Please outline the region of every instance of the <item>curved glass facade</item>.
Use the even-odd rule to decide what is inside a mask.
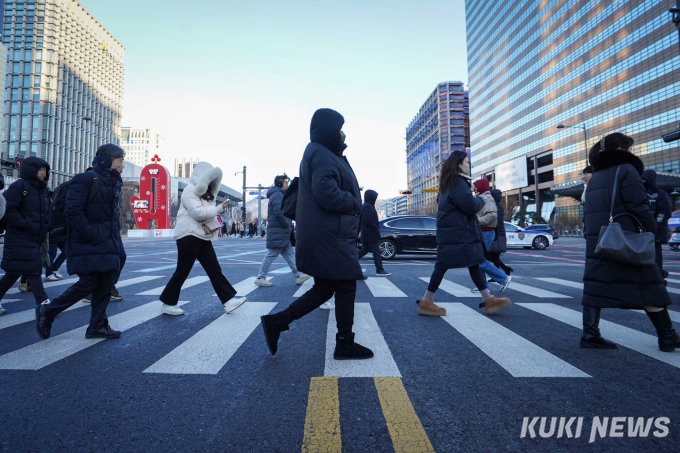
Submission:
[[[632,135],[636,143],[634,150],[648,166],[678,172],[679,142],[667,144],[661,140],[661,135],[675,130],[680,120],[680,62],[678,33],[667,10],[676,5],[674,0],[620,0],[609,2],[580,0],[554,1],[507,0],[495,2],[466,0],[472,170],[474,176],[491,176],[496,165],[520,156],[532,157],[552,153],[552,167],[540,171],[550,171],[554,179],[528,188],[524,192],[579,181],[581,170],[586,166],[585,151],[604,135],[616,131]],[[575,199],[557,199],[557,210],[573,210]],[[570,127],[557,129],[559,123]]]

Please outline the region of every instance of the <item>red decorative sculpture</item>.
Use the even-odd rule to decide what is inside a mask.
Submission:
[[[130,201],[138,229],[142,230],[157,229],[171,229],[171,177],[169,171],[158,163],[162,160],[155,154],[151,160],[153,163],[148,165],[142,170],[140,178],[140,195],[131,197]]]

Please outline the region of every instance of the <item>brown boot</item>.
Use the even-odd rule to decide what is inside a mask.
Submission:
[[[431,300],[426,299],[417,300],[419,308],[418,309],[418,315],[437,316],[446,316],[446,309],[438,306]]]
[[[484,306],[486,314],[489,315],[508,307],[513,303],[507,298],[497,298],[493,296],[482,303],[483,307]]]

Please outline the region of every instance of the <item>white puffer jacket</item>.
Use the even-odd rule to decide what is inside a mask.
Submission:
[[[174,232],[175,240],[191,235],[204,240],[216,241],[218,234],[218,230],[208,235],[204,232],[201,226],[203,222],[214,219],[225,210],[221,205],[215,205],[215,200],[209,202],[200,197],[207,192],[209,185],[212,194],[217,197],[222,178],[221,168],[215,167],[206,162],[200,162],[194,167],[190,182],[182,192],[181,201],[177,216],[177,220]]]

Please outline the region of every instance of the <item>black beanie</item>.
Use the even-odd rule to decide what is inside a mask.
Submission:
[[[112,160],[118,158],[124,158],[125,154],[125,150],[114,144],[110,143],[106,144],[100,146],[97,150],[96,155],[98,157],[108,157]]]

